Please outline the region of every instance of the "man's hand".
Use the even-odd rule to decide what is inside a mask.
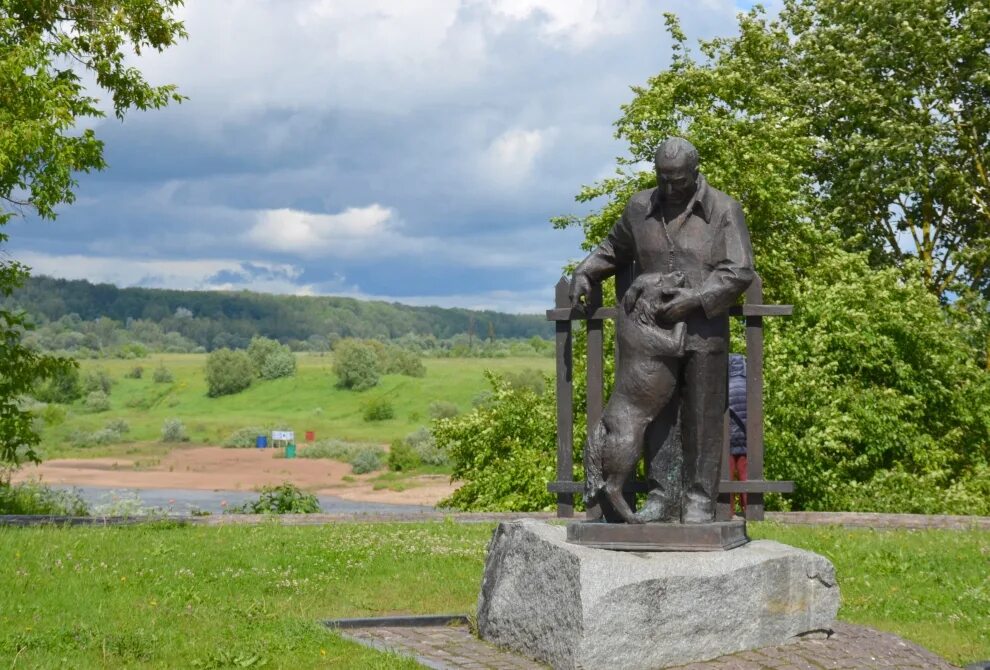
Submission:
[[[658,320],[674,323],[686,320],[690,313],[701,306],[700,296],[697,291],[691,289],[677,288],[662,291],[666,299],[658,311]]]
[[[590,296],[592,284],[590,279],[582,273],[575,273],[572,277],[570,287],[569,297],[571,305],[574,308],[585,306]],[[584,297],[584,303],[580,300]]]

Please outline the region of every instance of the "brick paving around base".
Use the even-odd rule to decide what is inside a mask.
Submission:
[[[783,645],[742,652],[707,661],[675,666],[677,670],[951,670],[956,667],[917,645],[891,634],[852,624],[837,622],[832,635],[827,638],[803,639]],[[452,626],[359,628],[340,631],[341,636],[380,650],[386,650],[412,657],[425,667],[440,670],[470,669],[475,670],[532,670],[549,667],[518,655],[501,650],[474,637],[465,625]]]

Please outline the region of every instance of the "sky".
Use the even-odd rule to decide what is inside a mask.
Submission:
[[[180,13],[190,37],[164,53],[131,58],[153,84],[175,83],[189,100],[162,110],[130,113],[122,123],[112,116],[87,123],[105,143],[106,171],[80,176],[76,203],[61,209],[55,223],[27,217],[10,224],[10,254],[40,274],[127,286],[346,296],[414,304],[533,313],[549,308],[563,265],[582,256],[580,230],[553,230],[550,217],[588,211],[573,199],[580,187],[612,174],[626,147],[614,138],[614,123],[638,86],[669,64],[670,47],[662,12],[675,12],[691,40],[735,33],[736,14],[752,3],[738,0],[189,0]]]

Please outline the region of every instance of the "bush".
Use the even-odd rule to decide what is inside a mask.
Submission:
[[[77,491],[68,491],[51,488],[38,482],[25,482],[18,484],[0,481],[0,514],[74,516],[89,516],[89,509]]]
[[[492,372],[485,372],[493,390],[489,403],[457,417],[434,422],[432,431],[437,447],[450,454],[453,478],[465,481],[463,485],[440,504],[464,510],[493,511],[535,511],[552,509],[555,497],[546,490],[546,483],[555,479],[555,401],[552,393],[536,394],[530,389],[516,389]]]
[[[288,347],[284,347],[268,356],[263,363],[260,370],[260,376],[264,379],[274,379],[295,375],[297,363],[295,356]]]
[[[545,374],[533,368],[525,368],[517,372],[507,372],[503,375],[506,382],[514,388],[521,389],[527,389],[537,394],[542,394],[546,387],[547,382]]]
[[[371,399],[364,404],[363,415],[364,420],[370,422],[377,421],[381,421],[394,418],[395,414],[391,401],[383,397]]]
[[[426,368],[419,354],[412,351],[395,346],[388,346],[380,355],[382,359],[381,368],[385,374],[397,374],[414,377],[424,377],[426,373]]]
[[[454,403],[443,401],[435,401],[430,404],[428,409],[430,417],[433,419],[451,418],[459,414],[459,408]]]
[[[110,404],[108,396],[103,391],[92,391],[87,395],[85,402],[85,407],[88,411],[96,413],[106,411],[110,409]]]
[[[115,419],[108,422],[105,427],[105,430],[111,431],[116,433],[119,435],[123,435],[129,432],[130,428],[128,423],[124,420],[120,419]]]
[[[106,395],[110,395],[112,389],[113,381],[109,374],[104,370],[93,370],[86,373],[83,379],[83,392],[88,394],[99,391]]]
[[[185,428],[183,422],[176,418],[171,418],[164,421],[161,433],[161,441],[171,443],[188,441],[189,439],[185,432]]]
[[[333,371],[337,378],[337,386],[356,391],[368,390],[378,384],[380,375],[379,360],[373,347],[367,343],[360,340],[346,338],[338,342],[334,349]]]
[[[321,511],[318,499],[314,494],[302,491],[298,486],[288,482],[279,485],[261,487],[260,496],[255,502],[247,502],[242,505],[228,508],[224,513],[257,514],[302,514],[317,513]]]
[[[380,448],[366,448],[359,451],[354,457],[351,462],[353,472],[357,474],[363,474],[377,470],[382,467],[383,453]]]
[[[208,396],[215,397],[238,393],[251,385],[254,375],[250,357],[243,351],[233,351],[229,349],[224,348],[213,351],[208,355],[206,366],[206,379],[208,387]]]
[[[295,374],[296,370],[296,360],[290,348],[282,345],[275,340],[257,336],[252,338],[251,342],[247,350],[255,374],[264,379],[274,379]]]
[[[417,458],[423,464],[436,466],[449,464],[449,455],[446,450],[438,446],[435,439],[428,429],[421,428],[416,431],[405,438],[405,442],[409,444]]]
[[[387,461],[388,468],[393,471],[410,471],[421,465],[421,462],[410,445],[404,440],[397,439],[391,443]]]
[[[152,377],[155,383],[172,383],[174,380],[174,374],[161,362],[155,370]]]
[[[127,378],[136,379],[141,379],[143,376],[144,368],[141,366],[135,366],[123,376]]]
[[[243,448],[256,447],[256,442],[258,435],[267,435],[267,429],[260,427],[248,427],[237,430],[233,433],[224,441],[223,446],[226,447]]]
[[[54,377],[41,385],[36,390],[35,397],[43,402],[69,404],[81,398],[83,393],[79,370],[73,365],[59,371]]]

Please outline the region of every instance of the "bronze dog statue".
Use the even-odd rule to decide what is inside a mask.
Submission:
[[[657,315],[667,290],[684,286],[684,275],[678,271],[669,274],[649,273],[638,276],[624,295],[617,322],[618,362],[615,387],[601,417],[588,436],[585,452],[586,483],[585,498],[588,505],[601,504],[606,521],[623,521],[627,523],[644,523],[635,514],[623,497],[622,488],[642,457],[646,429],[673,397],[677,381],[663,359],[683,357],[686,323],[668,324],[658,322]]]

